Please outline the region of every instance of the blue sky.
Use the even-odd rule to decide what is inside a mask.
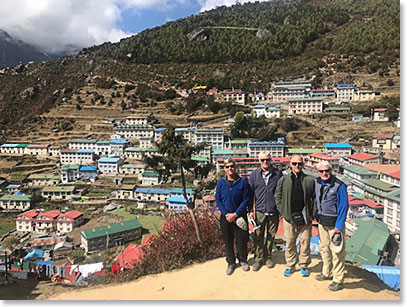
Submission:
[[[13,37],[41,48],[48,52],[58,52],[66,50],[69,45],[82,48],[101,44],[108,41],[116,42],[125,37],[136,34],[145,29],[159,26],[167,22],[192,15],[202,11],[213,9],[217,6],[235,4],[237,0],[34,0],[1,0],[0,21],[0,29],[6,31]],[[239,0],[240,4],[254,0]]]

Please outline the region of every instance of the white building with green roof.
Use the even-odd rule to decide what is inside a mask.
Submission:
[[[142,225],[137,221],[139,220],[134,219],[118,223],[94,228],[85,230],[80,233],[81,237],[81,247],[84,248],[86,253],[92,251],[100,250],[104,250],[115,246],[122,245],[128,242],[136,240],[141,238],[142,234]]]
[[[159,173],[155,171],[151,170],[145,170],[142,175],[142,185],[146,186],[150,186],[157,185],[160,183],[161,179]]]
[[[28,181],[28,186],[33,187],[37,187],[50,186],[57,185],[60,181],[60,177],[59,175],[51,174],[32,174],[28,177],[29,183]]]
[[[0,199],[0,207],[4,210],[26,211],[26,210],[30,209],[31,203],[31,196],[29,195],[17,195],[5,194],[7,195],[3,195]]]
[[[62,201],[64,200],[71,201],[73,196],[78,196],[77,191],[75,186],[70,186],[61,185],[57,186],[48,186],[43,188],[41,194],[42,197],[50,201]]]
[[[60,173],[61,171],[61,182],[64,183],[74,182],[78,180],[80,178],[80,174],[79,169],[80,171],[80,165],[76,164],[68,164],[66,165],[62,165],[61,168]]]

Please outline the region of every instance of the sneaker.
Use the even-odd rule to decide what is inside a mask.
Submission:
[[[262,264],[263,263],[259,262],[256,261],[253,265],[252,267],[253,271],[259,271],[262,266]]]
[[[243,271],[249,271],[250,269],[250,267],[248,263],[246,262],[240,262],[241,268],[242,266]]]
[[[235,265],[233,264],[229,264],[227,267],[226,274],[229,275],[233,274],[233,273],[235,269]]]
[[[343,289],[343,284],[341,283],[332,282],[329,286],[328,288],[332,291],[337,291]]]
[[[321,274],[316,275],[315,279],[319,281],[332,280],[333,278],[331,277],[327,277],[321,273]]]
[[[302,268],[300,269],[301,273],[302,278],[303,277],[307,277],[309,276],[309,272],[308,268]]]
[[[267,258],[266,263],[267,268],[273,268],[275,266],[274,262],[270,259],[268,259]]]
[[[294,269],[287,268],[284,272],[284,276],[287,277],[289,277],[293,274],[294,270]]]

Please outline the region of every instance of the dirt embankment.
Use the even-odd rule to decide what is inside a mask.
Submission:
[[[226,263],[224,257],[200,264],[195,264],[184,269],[145,277],[139,280],[122,284],[106,286],[106,285],[83,289],[57,292],[51,298],[41,294],[37,299],[63,300],[400,300],[400,292],[391,291],[372,274],[353,266],[348,266],[343,290],[334,293],[328,289],[329,281],[319,282],[315,280],[315,276],[321,271],[321,263],[320,258],[313,258],[310,267],[310,277],[304,279],[297,270],[290,278],[283,277],[284,265],[284,257],[282,252],[276,252],[275,257],[276,265],[272,270],[263,266],[259,272],[243,272],[241,268],[237,268],[233,275],[229,276],[225,275]],[[253,262],[252,258],[249,263]]]

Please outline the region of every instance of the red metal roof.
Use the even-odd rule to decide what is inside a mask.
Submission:
[[[387,134],[381,133],[377,133],[373,135],[373,138],[380,139],[391,139],[393,138],[393,134],[389,133]]]
[[[63,217],[68,218],[68,219],[73,221],[75,219],[79,217],[84,215],[83,212],[77,210],[73,210],[73,211],[66,212],[66,213],[59,216],[58,219],[62,218]]]
[[[307,156],[317,158],[325,160],[339,160],[339,158],[329,155],[320,153],[313,153],[315,154],[310,154]]]
[[[400,179],[400,171],[395,171],[397,172],[394,172],[387,174],[388,176]]]
[[[228,94],[239,93],[243,93],[245,92],[240,90],[237,90],[233,91],[222,91],[223,94]]]
[[[26,147],[28,148],[46,148],[50,146],[49,144],[31,144]]]
[[[31,210],[24,212],[18,215],[18,217],[22,216],[26,216],[27,217],[32,218],[36,217],[39,213],[37,210],[39,209],[31,209]]]
[[[360,161],[367,161],[367,160],[379,158],[379,156],[366,153],[361,152],[350,155],[347,157],[353,159]]]
[[[374,209],[378,209],[383,208],[383,206],[375,203],[375,202],[369,200],[363,199],[359,199],[352,196],[348,196],[349,205],[352,206],[359,206],[364,205]]]
[[[122,267],[130,269],[134,268],[134,265],[136,265],[141,262],[143,255],[143,251],[141,247],[143,245],[139,244],[129,244],[123,252],[117,257],[115,261],[119,263],[120,267]]]
[[[44,217],[42,216],[47,217],[53,219],[54,219],[60,215],[60,211],[58,210],[51,210],[49,211],[43,212],[38,215],[37,218]]]
[[[364,167],[374,171],[380,172],[386,174],[390,174],[395,172],[400,171],[400,164],[383,164],[371,163],[367,163]]]
[[[38,238],[33,240],[32,245],[33,246],[38,246],[51,245],[55,245],[61,242],[65,242],[66,240],[66,236],[61,236],[63,237],[56,237]]]
[[[63,153],[76,153],[77,151],[76,149],[64,148],[65,149],[60,149],[60,152]]]
[[[150,244],[157,236],[153,234],[151,234],[151,235],[147,237],[142,241],[142,245]]]
[[[374,112],[382,112],[387,110],[387,108],[376,108],[375,107]]]

